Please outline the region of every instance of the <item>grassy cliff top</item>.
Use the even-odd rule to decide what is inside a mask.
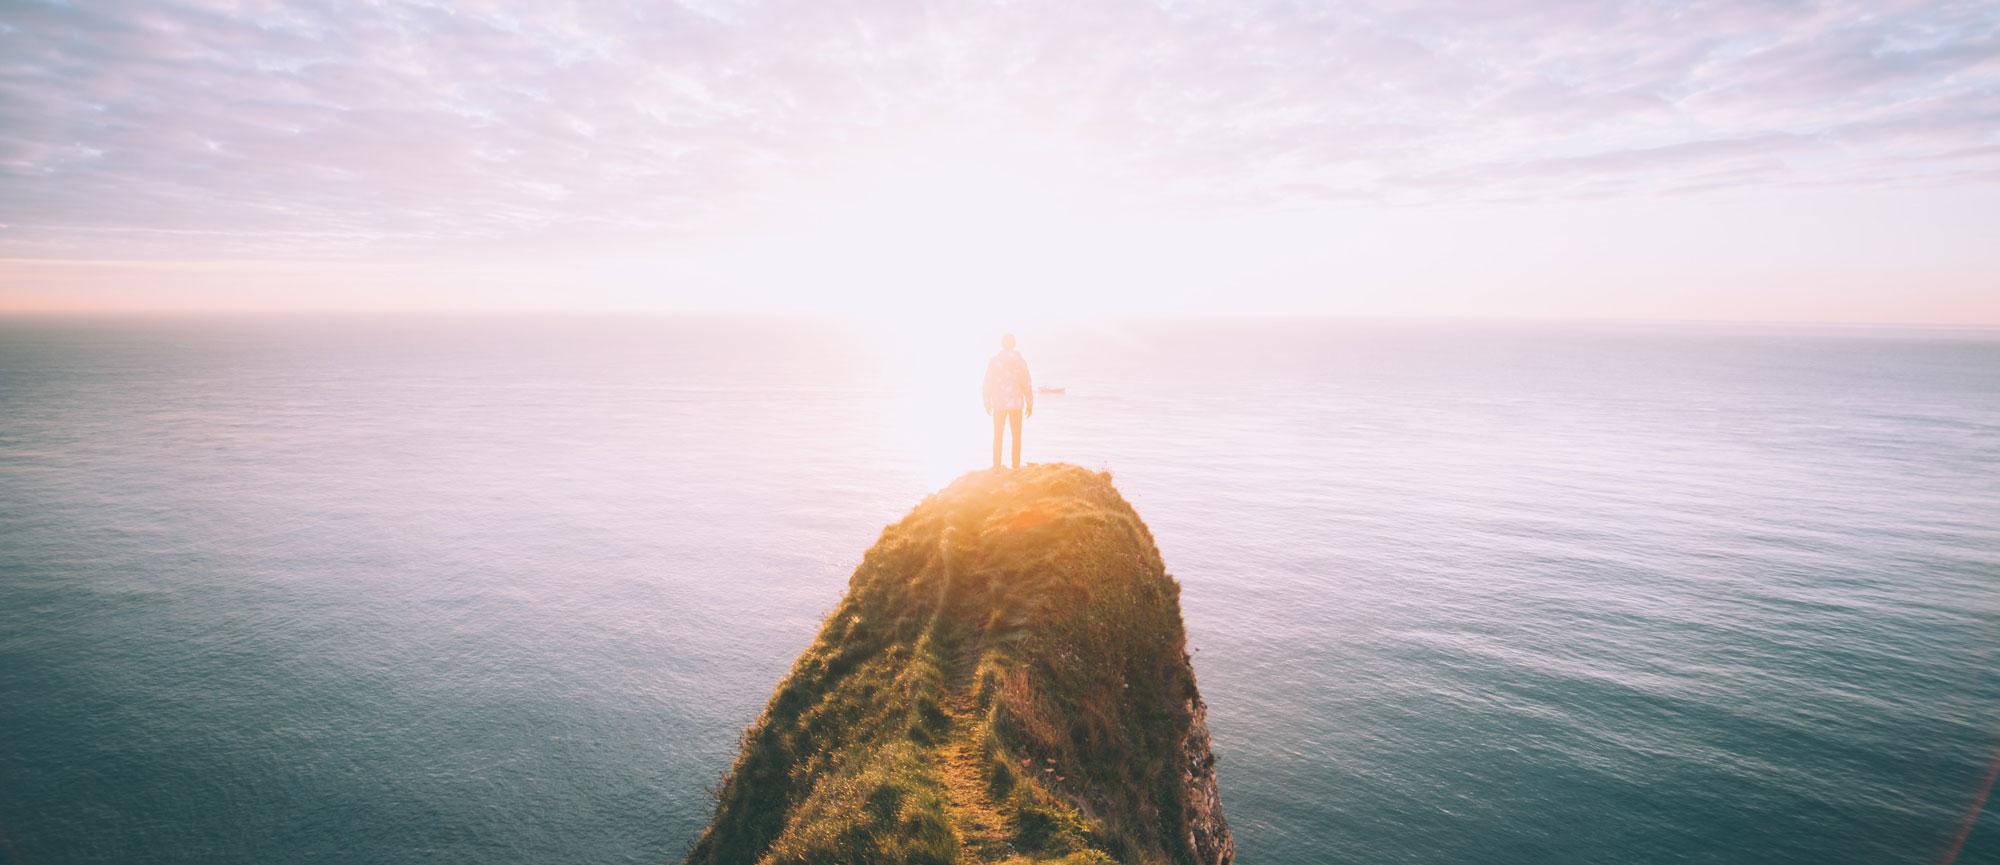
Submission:
[[[1227,863],[1234,853],[1217,801],[1203,710],[1187,658],[1176,583],[1166,574],[1151,535],[1105,474],[1054,464],[965,475],[884,530],[852,576],[848,591],[743,739],[742,751],[718,794],[717,814],[688,857],[689,863]]]

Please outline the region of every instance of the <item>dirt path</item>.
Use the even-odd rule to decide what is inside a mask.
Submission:
[[[939,770],[946,787],[948,814],[960,835],[960,861],[967,863],[999,862],[1015,854],[1008,839],[1012,836],[1007,818],[990,795],[986,762],[980,748],[988,724],[978,705],[975,672],[982,647],[970,639],[959,654],[944,708],[949,721],[947,736],[938,749]]]

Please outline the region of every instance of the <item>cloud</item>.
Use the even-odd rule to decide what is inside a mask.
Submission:
[[[1992,183],[2000,165],[2000,7],[1980,2],[1701,2],[1677,4],[1542,0],[1466,3],[1021,2],[974,5],[883,2],[466,4],[153,0],[83,4],[0,0],[0,256],[14,257],[215,255],[291,257],[523,244],[692,243],[780,206],[799,184],[946,129],[962,137],[1040,142],[1134,207],[1272,209],[1339,201],[1401,204],[1728,192],[1771,187]]]

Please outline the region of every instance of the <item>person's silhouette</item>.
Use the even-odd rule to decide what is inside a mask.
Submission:
[[[993,419],[992,467],[997,469],[1002,467],[1001,450],[1004,431],[1011,424],[1013,436],[1011,458],[1013,468],[1020,468],[1021,457],[1023,417],[1033,417],[1034,393],[1026,360],[1015,349],[1016,341],[1012,333],[1001,336],[1001,350],[989,360],[983,387],[984,406]]]

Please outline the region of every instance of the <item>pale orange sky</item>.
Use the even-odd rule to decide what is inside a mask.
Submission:
[[[868,317],[956,316],[1006,300],[1039,316],[1255,314],[1628,318],[2000,325],[2000,86],[2000,11],[1988,4],[1817,2],[1765,8],[1514,0],[1489,4],[972,4],[933,14],[906,4],[731,3],[483,6],[453,14],[398,2],[362,9],[328,3],[7,5],[0,18],[0,310],[379,309],[634,309],[828,312]]]

